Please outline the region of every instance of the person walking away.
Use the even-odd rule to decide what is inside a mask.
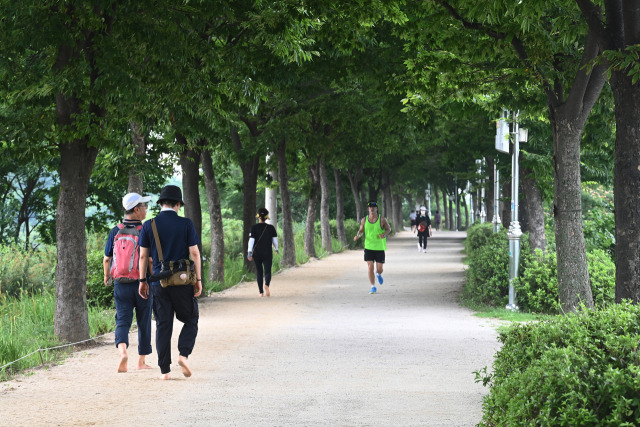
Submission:
[[[438,210],[437,210],[434,216],[434,225],[437,232],[438,230],[439,232],[442,219],[441,215]]]
[[[410,218],[411,232],[413,232],[416,225],[416,218],[417,216],[415,210],[412,210],[410,214]]]
[[[140,233],[140,268],[143,272],[147,267],[148,257],[151,256],[153,263],[153,274],[148,285],[146,278],[140,277],[139,293],[145,299],[152,295],[153,312],[156,320],[156,347],[162,380],[170,379],[171,353],[171,344],[174,316],[183,323],[178,342],[178,363],[185,377],[190,377],[192,372],[188,364],[188,358],[193,350],[197,336],[199,315],[197,298],[202,292],[201,259],[198,247],[199,240],[193,223],[190,219],[178,216],[178,211],[184,204],[180,188],[173,185],[167,185],[161,191],[158,202],[161,207],[160,213],[153,219],[145,222]],[[180,286],[163,286],[156,277],[178,261],[190,260],[194,264],[195,276],[193,281]],[[154,224],[160,246],[158,247],[154,233]]]
[[[272,247],[275,248],[276,253],[279,253],[278,249],[277,232],[274,226],[265,222],[269,217],[269,211],[265,208],[260,208],[256,216],[260,222],[251,226],[248,245],[248,261],[254,261],[256,268],[256,276],[260,297],[265,296],[270,297],[270,289],[271,275],[273,256]],[[263,280],[264,282],[264,290],[263,287]]]
[[[124,220],[110,231],[105,246],[103,262],[104,276],[104,283],[107,287],[113,282],[113,289],[116,312],[115,346],[119,351],[119,360],[116,372],[123,373],[128,371],[128,361],[129,333],[133,319],[133,313],[135,309],[138,332],[138,356],[137,369],[151,369],[146,363],[146,356],[152,352],[151,341],[151,303],[138,294],[140,272],[139,271],[139,257],[140,251],[138,243],[140,231],[147,212],[147,204],[152,198],[135,193],[128,193],[123,197],[122,202],[125,212]]]
[[[416,220],[417,224],[416,230],[419,241],[418,242],[418,252],[426,253],[427,245],[427,239],[431,234],[431,222],[429,217],[426,212],[426,208],[423,206],[421,206],[419,215]]]
[[[353,240],[356,241],[362,236],[363,232],[365,236],[364,248],[364,259],[368,266],[368,275],[371,286],[370,293],[374,295],[377,291],[375,284],[376,277],[379,285],[383,284],[382,272],[385,261],[386,237],[390,234],[391,230],[387,221],[383,216],[378,213],[378,207],[376,201],[370,201],[368,204],[368,216],[363,218],[358,232]]]

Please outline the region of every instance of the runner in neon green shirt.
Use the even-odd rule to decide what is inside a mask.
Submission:
[[[387,221],[383,216],[378,214],[378,207],[375,201],[368,202],[368,216],[363,218],[358,232],[353,241],[358,240],[364,231],[365,237],[365,242],[364,259],[368,265],[368,275],[371,286],[370,294],[377,293],[375,282],[376,276],[379,285],[382,285],[383,281],[382,275],[383,271],[383,265],[385,261],[386,237],[390,234],[391,230]],[[375,264],[375,274],[374,271],[374,262]]]

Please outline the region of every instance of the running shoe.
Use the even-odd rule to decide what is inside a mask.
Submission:
[[[370,292],[370,294],[375,294],[377,290],[375,286],[372,286]]]
[[[383,276],[382,278],[381,274],[376,273],[378,283],[380,284],[378,285],[382,285],[383,283]]]
[[[420,245],[420,243],[417,244],[418,250],[419,253],[420,251],[421,253],[422,249]]]

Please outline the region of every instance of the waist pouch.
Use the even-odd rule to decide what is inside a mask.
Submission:
[[[165,262],[162,263],[161,271],[153,275],[148,279],[151,281],[160,281],[160,283],[163,288],[169,286],[194,285],[196,282],[195,266],[189,259],[183,259],[182,260]]]

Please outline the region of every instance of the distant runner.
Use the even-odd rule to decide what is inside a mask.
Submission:
[[[371,286],[370,294],[378,292],[375,283],[376,276],[379,285],[383,285],[383,280],[382,276],[383,270],[383,265],[385,261],[386,237],[390,234],[391,230],[389,225],[385,218],[378,214],[378,207],[375,201],[368,202],[368,216],[363,218],[357,235],[354,238],[354,242],[362,236],[363,230],[365,235],[364,250],[364,259],[368,265],[368,275]],[[374,275],[374,262],[376,266]]]

